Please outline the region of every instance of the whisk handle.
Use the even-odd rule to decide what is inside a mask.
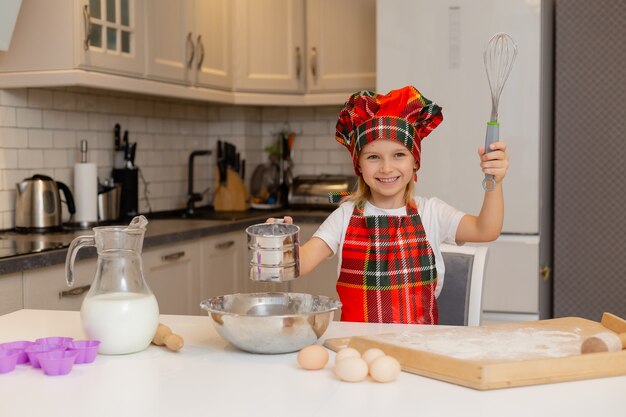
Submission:
[[[497,121],[493,122],[491,121],[487,123],[486,137],[485,140],[485,152],[490,152],[490,145],[495,142],[499,141],[499,124]],[[490,191],[494,189],[496,185],[496,183],[493,175],[489,174],[485,174],[485,177],[482,183],[482,186],[485,191]]]

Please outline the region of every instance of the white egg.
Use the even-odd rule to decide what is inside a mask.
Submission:
[[[353,348],[344,348],[337,352],[336,356],[335,357],[335,363],[339,362],[341,360],[346,359],[344,358],[355,357],[360,358],[361,356],[359,351]]]
[[[380,382],[389,382],[395,380],[401,372],[401,367],[398,361],[394,358],[390,356],[381,356],[372,361],[369,367],[369,372],[371,376],[375,381]]]
[[[359,357],[349,357],[343,359],[336,363],[335,368],[335,373],[338,378],[344,381],[351,382],[359,382],[366,378],[368,374],[368,366],[366,362]]]
[[[369,365],[374,360],[379,357],[384,356],[385,354],[381,349],[375,348],[371,348],[367,350],[363,353],[362,357],[366,362]]]

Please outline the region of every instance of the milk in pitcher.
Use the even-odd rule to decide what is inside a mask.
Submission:
[[[145,349],[150,343],[156,331],[158,324],[158,305],[154,294],[128,293],[119,292],[117,293],[107,293],[85,298],[81,310],[81,317],[84,330],[89,338],[101,341],[99,353],[106,354],[120,354],[137,352]]]

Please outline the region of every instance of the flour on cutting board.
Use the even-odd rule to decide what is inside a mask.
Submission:
[[[415,332],[416,331],[370,336],[366,338],[405,348],[429,352],[464,360],[518,360],[542,358],[552,358],[576,355],[580,354],[581,334],[581,328],[575,328],[571,331],[543,330],[529,327],[510,330],[490,329],[478,327],[474,328],[464,328]]]

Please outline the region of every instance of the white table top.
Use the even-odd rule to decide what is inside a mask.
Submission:
[[[284,416],[297,417],[320,416],[396,416],[402,413],[407,416],[570,416],[625,416],[626,412],[622,398],[626,390],[626,376],[488,391],[478,391],[404,372],[392,383],[382,384],[368,380],[357,384],[338,381],[333,374],[334,353],[325,369],[318,371],[305,371],[297,367],[296,353],[277,355],[259,355],[238,351],[219,336],[206,316],[163,316],[160,320],[185,338],[185,347],[177,354],[160,347],[152,346],[140,353],[118,356],[99,355],[94,363],[77,366],[66,376],[49,377],[27,365],[19,365],[15,371],[0,375],[0,417],[39,416],[120,416],[178,417],[183,416]],[[0,341],[27,340],[50,336],[70,336],[77,339],[84,338],[78,312],[29,310],[21,310],[0,317]],[[402,325],[386,325],[333,322],[324,336],[328,338],[399,331],[414,327]]]

